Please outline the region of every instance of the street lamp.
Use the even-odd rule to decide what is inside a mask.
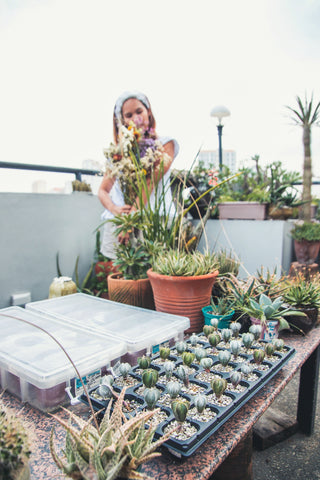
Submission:
[[[222,167],[222,141],[221,139],[223,126],[221,122],[222,118],[225,117],[230,116],[230,112],[226,107],[222,105],[218,105],[213,108],[210,113],[211,118],[212,117],[216,117],[218,119],[217,130],[218,128],[219,148],[219,171],[221,171]]]

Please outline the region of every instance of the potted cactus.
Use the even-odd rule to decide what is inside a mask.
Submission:
[[[309,265],[315,263],[319,253],[320,245],[320,222],[297,222],[294,226],[290,233],[290,234],[294,241],[294,247],[297,260],[299,264],[305,264]]]
[[[230,297],[217,297],[215,302],[211,296],[210,305],[203,307],[202,310],[205,320],[205,324],[210,325],[210,323],[213,318],[219,319],[218,328],[224,328],[228,327],[232,318],[234,314],[233,302]]]

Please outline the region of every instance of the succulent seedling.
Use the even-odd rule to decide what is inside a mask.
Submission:
[[[196,360],[200,363],[201,359],[205,358],[206,356],[206,350],[204,348],[200,347],[199,347],[195,349],[194,352]]]
[[[261,337],[262,330],[262,326],[259,324],[254,324],[249,327],[249,333],[253,334],[255,342],[256,341],[258,341]]]
[[[205,395],[199,394],[194,397],[194,404],[196,408],[198,413],[202,413],[204,410],[207,404],[207,398]]]
[[[182,357],[183,364],[187,366],[188,368],[191,365],[195,358],[195,354],[191,352],[183,352]]]
[[[243,344],[247,351],[250,349],[253,344],[254,340],[254,337],[252,333],[244,333],[242,336],[242,340]]]
[[[158,380],[158,371],[150,368],[143,371],[142,376],[142,381],[144,385],[146,388],[150,388],[154,387]]]
[[[208,357],[201,359],[200,364],[205,370],[205,371],[209,373],[211,368],[213,364],[213,362],[212,358]]]
[[[219,362],[225,367],[227,366],[231,358],[231,354],[228,350],[224,350],[219,352],[218,357]]]
[[[160,347],[159,352],[160,357],[163,361],[167,360],[170,354],[170,348],[168,347]]]
[[[192,333],[192,334],[189,340],[190,340],[190,344],[194,347],[197,345],[198,341],[198,336],[194,333]]]
[[[263,361],[265,357],[265,351],[261,349],[256,349],[255,351],[254,349],[253,356],[254,362],[258,365],[260,365]]]
[[[215,331],[215,328],[211,325],[204,325],[203,330],[204,335],[207,337]]]
[[[212,318],[210,321],[211,326],[215,329],[213,330],[217,330],[218,329],[219,319],[217,318]]]
[[[186,366],[183,365],[179,365],[176,371],[178,377],[184,384],[187,388],[189,385],[189,374],[187,369]]]
[[[232,333],[231,329],[227,328],[225,328],[221,330],[221,335],[222,339],[225,343],[229,343],[228,342],[230,339],[232,335]]]
[[[225,391],[227,387],[227,380],[223,378],[219,377],[215,377],[212,381],[211,379],[211,387],[217,399],[219,400]]]
[[[173,361],[168,360],[164,363],[163,367],[165,372],[165,375],[168,380],[171,379],[172,375],[175,365]]]
[[[239,336],[240,330],[241,328],[241,324],[238,322],[231,322],[229,328],[231,329],[233,337],[236,338]]]
[[[240,382],[242,378],[242,375],[240,371],[234,370],[230,376],[230,381],[233,386],[233,387],[237,387],[237,386]]]
[[[190,403],[186,400],[174,400],[171,405],[172,410],[176,420],[182,426],[183,422],[185,421],[190,407]]]
[[[131,366],[129,363],[121,363],[119,366],[119,371],[121,376],[125,379],[127,378],[128,374],[131,370],[132,367]]]
[[[241,370],[240,368],[242,374],[246,377],[251,374],[253,369],[252,365],[251,365],[247,363],[243,363],[241,366]]]
[[[241,341],[239,340],[231,340],[230,345],[230,350],[233,355],[236,360],[241,350]]]
[[[166,389],[171,398],[173,399],[177,398],[180,393],[181,389],[181,384],[177,381],[171,381],[167,384]]]
[[[267,343],[265,346],[264,350],[267,356],[267,357],[271,357],[274,354],[275,350],[275,345],[272,343]]]
[[[151,363],[151,358],[148,356],[143,355],[142,357],[138,357],[137,363],[138,363],[139,368],[144,370],[145,369],[149,368],[149,367]]]
[[[144,392],[143,393],[144,399],[147,405],[147,408],[151,410],[155,408],[156,404],[160,397],[161,393],[157,388],[146,388]]]
[[[214,351],[217,345],[221,342],[221,338],[218,332],[217,332],[209,335],[208,340],[211,346],[212,346],[212,350]]]
[[[275,348],[275,350],[280,351],[282,351],[284,347],[284,343],[283,339],[275,338],[277,339],[274,339],[272,343],[274,344]]]
[[[187,350],[187,343],[184,341],[178,341],[180,342],[176,342],[175,347],[177,351],[177,353],[181,355],[181,354]]]

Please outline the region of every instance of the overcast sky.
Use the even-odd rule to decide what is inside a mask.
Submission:
[[[303,157],[301,128],[292,125],[285,105],[296,106],[296,95],[314,94],[315,101],[320,101],[320,0],[149,0],[0,0],[0,161],[80,167],[85,159],[103,161],[102,149],[112,141],[112,113],[115,100],[125,90],[138,89],[148,94],[157,122],[159,134],[176,136],[181,148],[175,167],[180,168],[189,167],[199,148],[217,149],[218,141],[215,119],[210,118],[210,109],[219,103],[227,106],[232,115],[224,121],[223,148],[236,150],[238,164],[250,161],[251,156],[259,154],[263,165],[279,159],[286,168],[301,171]],[[0,190],[27,190],[27,180],[23,173],[0,171]],[[320,176],[320,128],[314,128],[312,134],[312,153],[314,174]]]

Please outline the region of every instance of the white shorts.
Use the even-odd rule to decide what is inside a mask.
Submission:
[[[113,260],[114,259],[116,258],[115,248],[117,247],[118,243],[117,237],[114,233],[116,226],[109,222],[106,222],[103,228],[101,244],[100,250],[103,255]]]

